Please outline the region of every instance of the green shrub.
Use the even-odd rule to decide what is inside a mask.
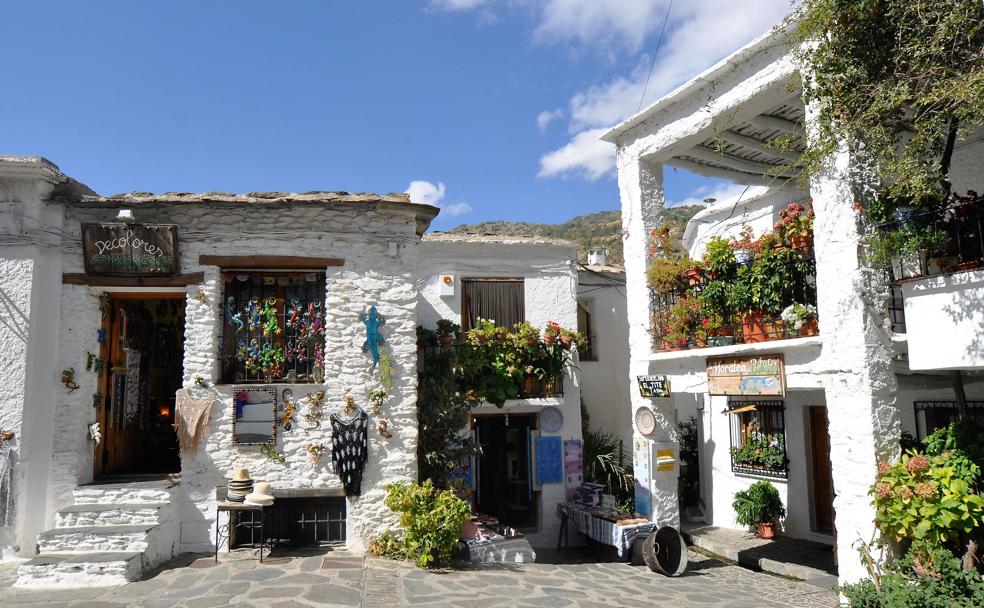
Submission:
[[[387,494],[385,505],[399,514],[399,522],[404,532],[402,543],[407,557],[421,567],[429,567],[450,563],[459,538],[461,526],[470,517],[470,505],[451,490],[438,490],[428,479],[422,484],[397,483],[386,486]]]
[[[401,560],[408,559],[409,557],[402,539],[393,534],[391,530],[385,529],[380,535],[370,538],[366,548],[368,554],[374,557],[385,557],[391,559]]]
[[[736,522],[740,525],[747,526],[762,523],[780,523],[786,513],[777,489],[769,481],[761,480],[752,485],[746,490],[735,492],[733,506],[736,516]]]
[[[885,574],[838,588],[847,599],[851,608],[978,608],[984,605],[984,581],[976,570],[961,570],[960,561],[947,551],[938,549],[930,556],[936,568],[933,574],[915,575],[916,564],[911,554],[892,563]]]
[[[931,456],[911,451],[894,464],[880,463],[878,479],[869,492],[873,495],[876,513],[875,522],[880,531],[889,538],[898,542],[912,540],[912,550],[918,558],[926,556],[944,543],[958,540],[960,535],[972,532],[984,523],[984,498],[974,492],[974,484],[981,470],[960,451],[955,449]]]

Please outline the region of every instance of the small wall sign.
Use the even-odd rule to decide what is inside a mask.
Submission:
[[[668,377],[664,375],[642,375],[637,377],[641,397],[655,397],[666,398],[670,397],[670,383]]]
[[[82,224],[82,235],[85,272],[90,275],[135,276],[173,275],[178,273],[178,252],[177,229],[175,225],[125,224]]]
[[[781,354],[768,354],[755,357],[739,358],[715,358],[707,360],[707,382],[709,395],[728,396],[785,396],[784,362]]]

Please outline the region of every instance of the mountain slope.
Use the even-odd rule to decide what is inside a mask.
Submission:
[[[549,224],[505,221],[500,220],[461,225],[449,231],[450,234],[470,234],[556,238],[572,241],[578,245],[578,259],[585,261],[589,248],[608,248],[608,264],[622,267],[624,262],[621,235],[621,219],[619,211],[605,211],[586,215],[578,216],[560,224]],[[687,221],[705,207],[697,205],[668,208],[663,222],[670,224],[672,239],[680,246],[683,232]]]

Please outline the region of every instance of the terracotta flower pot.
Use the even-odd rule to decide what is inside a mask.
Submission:
[[[439,341],[441,346],[445,348],[449,347],[453,342],[453,336],[449,335],[443,335],[439,337]]]
[[[701,270],[697,268],[686,269],[685,274],[687,278],[689,286],[695,286],[701,283],[703,278],[703,274]]]
[[[540,380],[540,387],[541,393],[545,396],[550,396],[558,394],[557,386],[558,388],[558,381],[554,379],[550,378],[544,378]]]
[[[758,534],[761,539],[770,540],[775,538],[776,534],[776,527],[774,522],[759,522],[757,525],[758,530]]]
[[[800,331],[800,336],[804,337],[815,336],[819,334],[818,322],[816,317],[809,317],[803,321]]]
[[[812,247],[813,240],[810,236],[800,235],[790,238],[790,246],[794,249],[803,252],[808,252]]]
[[[745,343],[757,343],[767,341],[765,323],[763,319],[766,314],[762,311],[755,311],[743,316],[741,326],[743,338]]]
[[[537,393],[540,384],[538,379],[532,374],[529,374],[524,376],[521,386],[521,393],[524,395],[532,395]]]

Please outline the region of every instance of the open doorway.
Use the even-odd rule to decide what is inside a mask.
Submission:
[[[811,498],[813,503],[814,521],[814,527],[817,532],[828,534],[832,534],[834,530],[834,510],[833,506],[834,490],[831,470],[830,453],[830,441],[828,427],[827,407],[823,406],[808,406],[811,433],[810,437],[812,454],[812,479]]]
[[[100,425],[103,430],[103,441],[95,448],[95,477],[120,476],[163,475],[181,471],[177,437],[173,428],[174,418],[175,394],[182,384],[185,311],[185,294],[111,294],[108,307],[104,312],[100,351],[103,367],[100,379]]]
[[[535,529],[538,521],[538,492],[534,491],[532,467],[531,431],[536,429],[536,417],[531,414],[476,415],[473,419],[473,426],[476,437],[484,452],[476,460],[475,483],[475,506],[477,512],[494,516],[503,524],[518,529]]]

